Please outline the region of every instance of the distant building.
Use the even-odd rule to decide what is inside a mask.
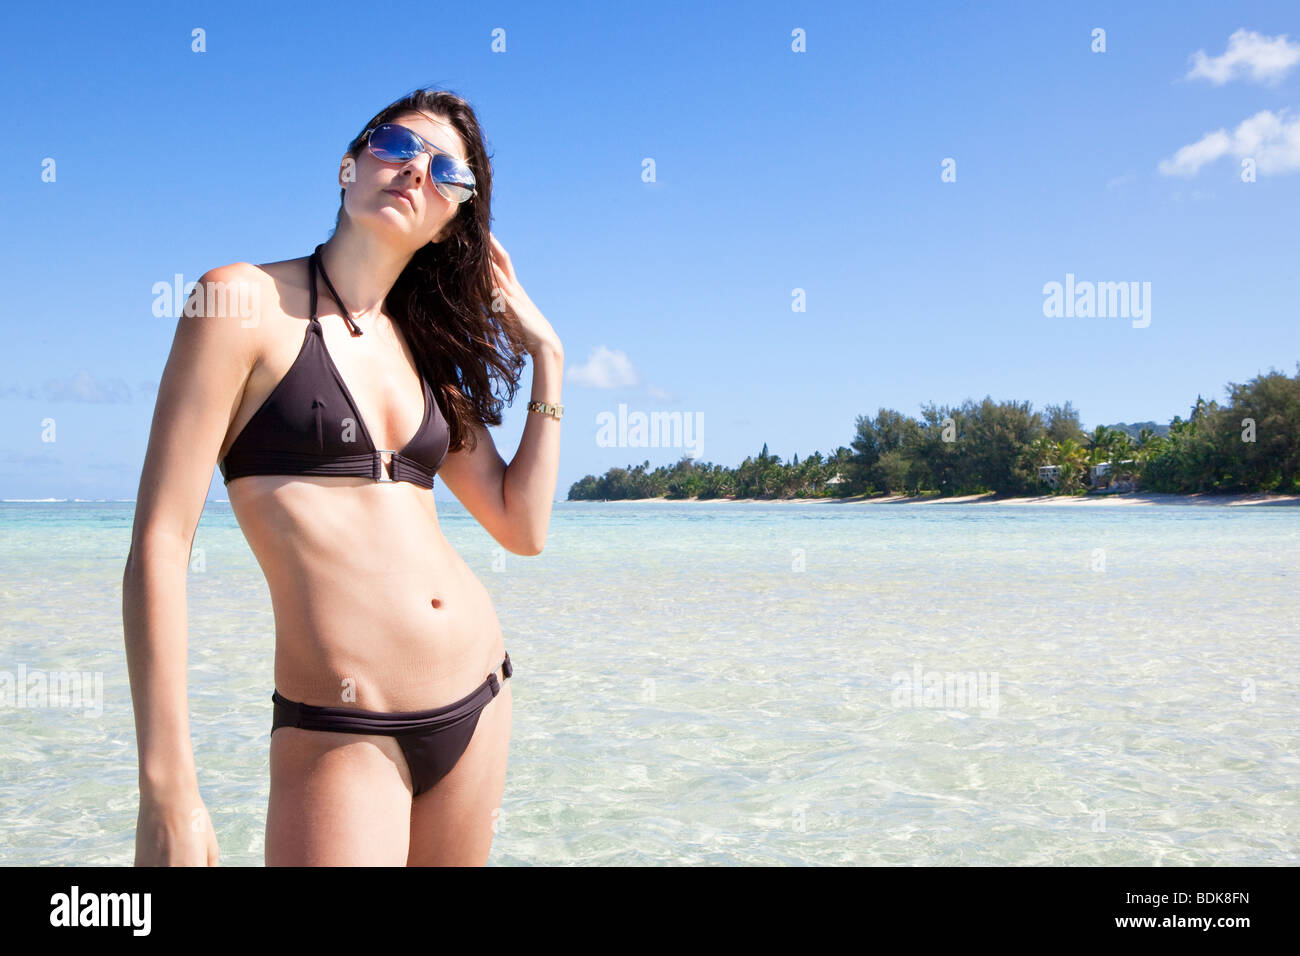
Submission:
[[[1111,468],[1111,462],[1104,462],[1091,466],[1090,473],[1093,482],[1095,483],[1109,475]],[[1135,464],[1135,459],[1124,459],[1119,464]]]
[[[1114,487],[1111,489],[1117,491],[1134,490],[1137,483],[1131,478],[1119,480],[1112,482],[1109,478],[1112,462],[1103,462],[1096,465],[1091,466],[1090,471],[1091,482],[1094,488],[1105,487]],[[1121,464],[1132,465],[1136,463],[1134,459],[1126,459],[1119,462]]]
[[[1054,465],[1044,465],[1038,467],[1038,478],[1053,487],[1058,487],[1060,478],[1060,466]]]
[[[842,477],[838,472],[834,476],[826,481],[826,485],[836,485],[844,482],[846,479]]]

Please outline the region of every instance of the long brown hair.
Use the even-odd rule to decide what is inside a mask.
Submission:
[[[418,368],[441,399],[442,410],[450,428],[450,452],[460,450],[472,434],[471,424],[500,425],[502,402],[510,403],[517,391],[525,346],[520,326],[510,310],[492,311],[495,282],[492,266],[490,238],[492,169],[475,111],[463,98],[447,90],[417,89],[390,104],[369,120],[349,145],[346,152],[355,160],[366,146],[365,131],[405,113],[420,112],[443,117],[457,130],[467,150],[465,158],[476,179],[476,195],[462,205],[450,222],[443,240],[420,247],[392,286],[385,300],[385,309],[407,338]],[[493,380],[507,387],[504,399],[495,395]],[[342,188],[335,230],[345,213]]]

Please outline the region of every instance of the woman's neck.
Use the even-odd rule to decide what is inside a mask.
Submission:
[[[321,249],[321,262],[345,307],[355,319],[378,315],[390,290],[413,256],[412,252],[378,242],[373,235],[346,229],[346,219]]]

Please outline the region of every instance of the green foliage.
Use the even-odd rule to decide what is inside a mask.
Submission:
[[[1300,493],[1300,362],[1294,379],[1273,370],[1242,385],[1228,384],[1226,405],[1198,397],[1186,422],[1178,416],[1166,428],[1151,422],[1098,427],[1086,434],[1070,402],[1035,412],[1028,402],[965,401],[960,407],[923,405],[919,420],[882,407],[874,417],[858,416],[850,444],[825,457],[819,452],[784,463],[763,444],[761,451],[734,468],[686,459],[649,471],[649,460],[632,468],[611,468],[603,477],[588,475],[571,486],[569,500],[610,500],[655,497],[811,498],[879,494],[961,495],[991,491],[1009,496],[1055,491],[1073,495],[1091,488],[1093,467],[1106,463],[1110,471],[1103,483],[1132,479],[1140,488],[1177,493],[1267,491]],[[1058,482],[1050,487],[1037,477],[1039,465],[1056,465]]]
[[[1268,491],[1300,493],[1300,363],[1294,379],[1275,371],[1256,377],[1244,385],[1229,383],[1226,406],[1199,397],[1186,421],[1176,417],[1166,439],[1151,441],[1142,475],[1144,485],[1154,490],[1182,493]]]
[[[1045,421],[1047,436],[1052,443],[1059,444],[1068,439],[1079,443],[1085,440],[1085,435],[1079,420],[1078,412],[1073,407],[1071,403],[1067,401],[1063,406],[1055,405],[1048,405],[1045,410]]]

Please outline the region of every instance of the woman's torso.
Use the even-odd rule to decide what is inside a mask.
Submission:
[[[296,475],[247,475],[231,479],[226,488],[231,507],[265,575],[272,600],[276,628],[275,685],[282,695],[303,703],[329,705],[350,702],[363,709],[385,711],[421,710],[451,702],[472,691],[500,662],[505,652],[500,628],[487,591],[441,533],[432,492],[410,481],[378,482],[366,478]],[[382,316],[354,340],[329,295],[319,295],[317,311],[326,345],[378,447],[402,448],[420,426],[425,410],[421,380],[398,330]],[[262,347],[219,453],[223,459],[241,431],[293,365],[302,345],[310,311],[305,258],[259,266],[266,276],[256,326]]]

